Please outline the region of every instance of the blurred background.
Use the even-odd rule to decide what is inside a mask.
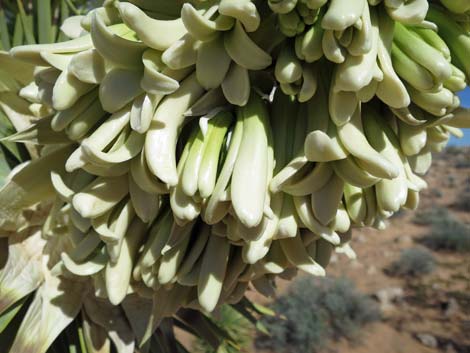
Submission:
[[[465,137],[462,139],[458,139],[454,138],[451,140],[451,144],[453,145],[468,146],[470,145],[470,129],[465,129]],[[470,108],[470,88],[467,88],[465,91],[461,92],[460,96],[461,98],[462,106]]]

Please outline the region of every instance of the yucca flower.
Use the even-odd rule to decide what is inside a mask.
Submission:
[[[275,278],[291,278],[300,270],[323,277],[333,251],[356,257],[349,244],[353,227],[385,228],[387,219],[402,208],[416,209],[420,191],[427,186],[421,176],[430,168],[431,152],[443,150],[451,134],[461,136],[460,127],[469,126],[469,112],[461,107],[457,92],[467,85],[470,73],[464,53],[470,49],[470,37],[457,17],[437,3],[424,0],[389,2],[358,0],[312,1],[308,0],[130,1],[110,0],[83,16],[65,22],[69,40],[53,44],[32,44],[12,48],[11,57],[34,66],[34,81],[19,90],[18,95],[30,103],[28,110],[36,113],[36,122],[3,140],[35,147],[39,157],[12,172],[7,183],[0,191],[0,227],[11,237],[22,228],[41,227],[38,240],[46,242],[40,257],[46,263],[41,284],[26,315],[34,319],[57,315],[57,326],[24,320],[12,350],[30,349],[22,334],[33,327],[41,333],[37,351],[42,353],[81,310],[93,323],[103,326],[117,347],[144,346],[162,332],[171,331],[171,320],[195,319],[194,326],[205,327],[208,314],[225,304],[237,305],[251,288],[269,297],[275,295]],[[128,320],[133,331],[123,329],[116,334],[105,322]],[[138,315],[127,307],[129,299],[142,310]],[[68,308],[59,313],[55,300]]]

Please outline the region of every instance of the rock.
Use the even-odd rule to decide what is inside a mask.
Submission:
[[[433,335],[425,333],[419,333],[417,334],[416,335],[417,339],[424,345],[431,348],[436,348],[438,347],[438,343],[437,339]]]
[[[357,260],[353,260],[352,262],[351,260],[351,267],[356,269],[363,268],[364,266],[364,264]]]
[[[358,234],[354,239],[359,243],[365,243],[367,242],[367,238],[362,234]]]
[[[373,295],[378,301],[380,305],[381,310],[385,312],[385,311],[389,311],[393,309],[395,303],[401,302],[404,296],[404,292],[403,288],[399,287],[388,287],[390,288],[385,288],[378,291]]]
[[[384,251],[383,252],[383,256],[387,258],[389,258],[393,256],[394,254],[393,252],[386,250]]]
[[[395,241],[399,244],[405,246],[410,246],[414,244],[413,239],[409,236],[400,236],[395,239]]]
[[[367,270],[367,274],[370,275],[374,275],[378,273],[376,272],[378,272],[376,267],[372,265],[373,266],[369,266]]]
[[[455,315],[459,310],[459,305],[456,299],[455,298],[451,298],[449,301],[443,302],[442,301],[441,306],[444,312],[444,315],[447,317],[451,317]]]
[[[445,353],[457,353],[457,352],[452,343],[448,343],[446,346],[445,351]]]

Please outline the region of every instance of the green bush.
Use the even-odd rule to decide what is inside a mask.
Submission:
[[[470,251],[470,227],[449,215],[448,217],[435,220],[432,224],[432,228],[430,234],[421,239],[421,242],[428,247],[435,250],[445,250],[462,252],[466,252]]]
[[[218,313],[215,314],[211,317],[216,325],[230,336],[230,341],[224,341],[217,351],[218,352],[231,353],[237,353],[245,350],[252,344],[254,325],[244,316],[232,307],[229,305],[223,305]],[[198,338],[195,343],[193,348],[195,353],[216,353],[213,347],[205,339]],[[232,345],[236,342],[236,346]]]
[[[439,157],[442,156],[445,158],[446,158],[446,155],[458,155],[462,153],[462,149],[460,147],[454,146],[448,146],[444,151],[444,152],[438,155]]]
[[[279,353],[284,352],[318,352],[332,339],[345,338],[353,340],[358,338],[361,328],[366,324],[379,319],[380,314],[375,303],[368,297],[358,292],[350,281],[343,279],[322,278],[318,279],[306,278],[300,278],[294,282],[289,291],[275,302],[272,307],[278,317],[266,317],[261,320],[270,332],[270,336],[264,335],[258,336],[255,342],[258,348],[271,350]]]
[[[456,179],[454,175],[449,175],[448,174],[447,179],[446,187],[451,188],[457,187],[456,186]]]
[[[469,147],[449,146],[444,150],[444,152],[437,155],[438,160],[439,159],[448,161],[452,161],[456,168],[470,168],[470,156],[469,151],[470,151]]]
[[[459,194],[458,198],[455,203],[454,206],[457,210],[469,212],[470,210],[470,186],[469,186],[465,188],[463,192]]]
[[[430,208],[418,211],[415,216],[413,220],[414,223],[420,225],[431,225],[436,222],[440,222],[451,217],[448,210],[446,208],[434,206]]]
[[[470,156],[466,153],[460,154],[457,158],[455,166],[459,169],[463,169],[470,168]]]
[[[418,277],[427,274],[431,273],[435,269],[436,263],[435,259],[432,253],[425,249],[419,248],[411,248],[402,251],[400,257],[397,261],[393,262],[386,271],[390,274],[396,276],[405,276]]]

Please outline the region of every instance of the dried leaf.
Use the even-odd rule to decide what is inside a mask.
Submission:
[[[42,251],[46,242],[41,237],[41,232],[37,229],[32,229],[19,233],[9,236],[8,259],[4,269],[0,273],[0,315],[13,304],[35,290],[40,285],[44,278],[44,275],[41,267],[42,257]]]
[[[34,73],[34,66],[25,62],[15,59],[8,54],[10,53],[6,52],[0,51],[0,66],[3,70],[7,72],[14,73],[14,78],[18,81],[24,86],[28,84],[34,80],[33,71]]]
[[[86,314],[86,312],[83,312],[83,329],[84,339],[89,353],[111,353],[111,347],[107,332],[103,327],[98,325],[92,321],[90,319]]]
[[[127,296],[125,300],[122,302],[122,306],[126,315],[128,319],[139,344],[141,343],[145,333],[147,326],[149,322],[153,304],[151,299],[143,298],[136,294],[132,294]]]
[[[45,353],[49,347],[64,329],[72,322],[79,312],[82,305],[83,298],[87,291],[87,282],[81,282],[52,276],[47,267],[48,256],[44,256],[42,266],[45,276],[45,280],[36,293],[36,295],[27,312],[10,351],[10,353]]]
[[[0,93],[0,107],[4,112],[10,121],[17,131],[22,131],[29,127],[32,122],[35,118],[30,111],[29,108],[30,103],[24,99],[20,97],[15,93],[9,92]]]
[[[135,337],[127,320],[124,312],[120,306],[114,306],[107,300],[103,300],[93,296],[94,295],[90,295],[85,298],[84,305],[84,309],[91,321],[105,329],[113,342],[118,353],[133,353],[135,346]]]
[[[55,191],[50,180],[50,172],[54,170],[60,172],[64,170],[65,161],[73,149],[69,146],[61,148],[33,161],[27,165],[11,178],[5,186],[0,191],[0,198],[2,201],[0,205],[0,228],[7,230],[15,231],[21,223],[20,215],[23,209],[27,208],[51,198],[55,195]]]

